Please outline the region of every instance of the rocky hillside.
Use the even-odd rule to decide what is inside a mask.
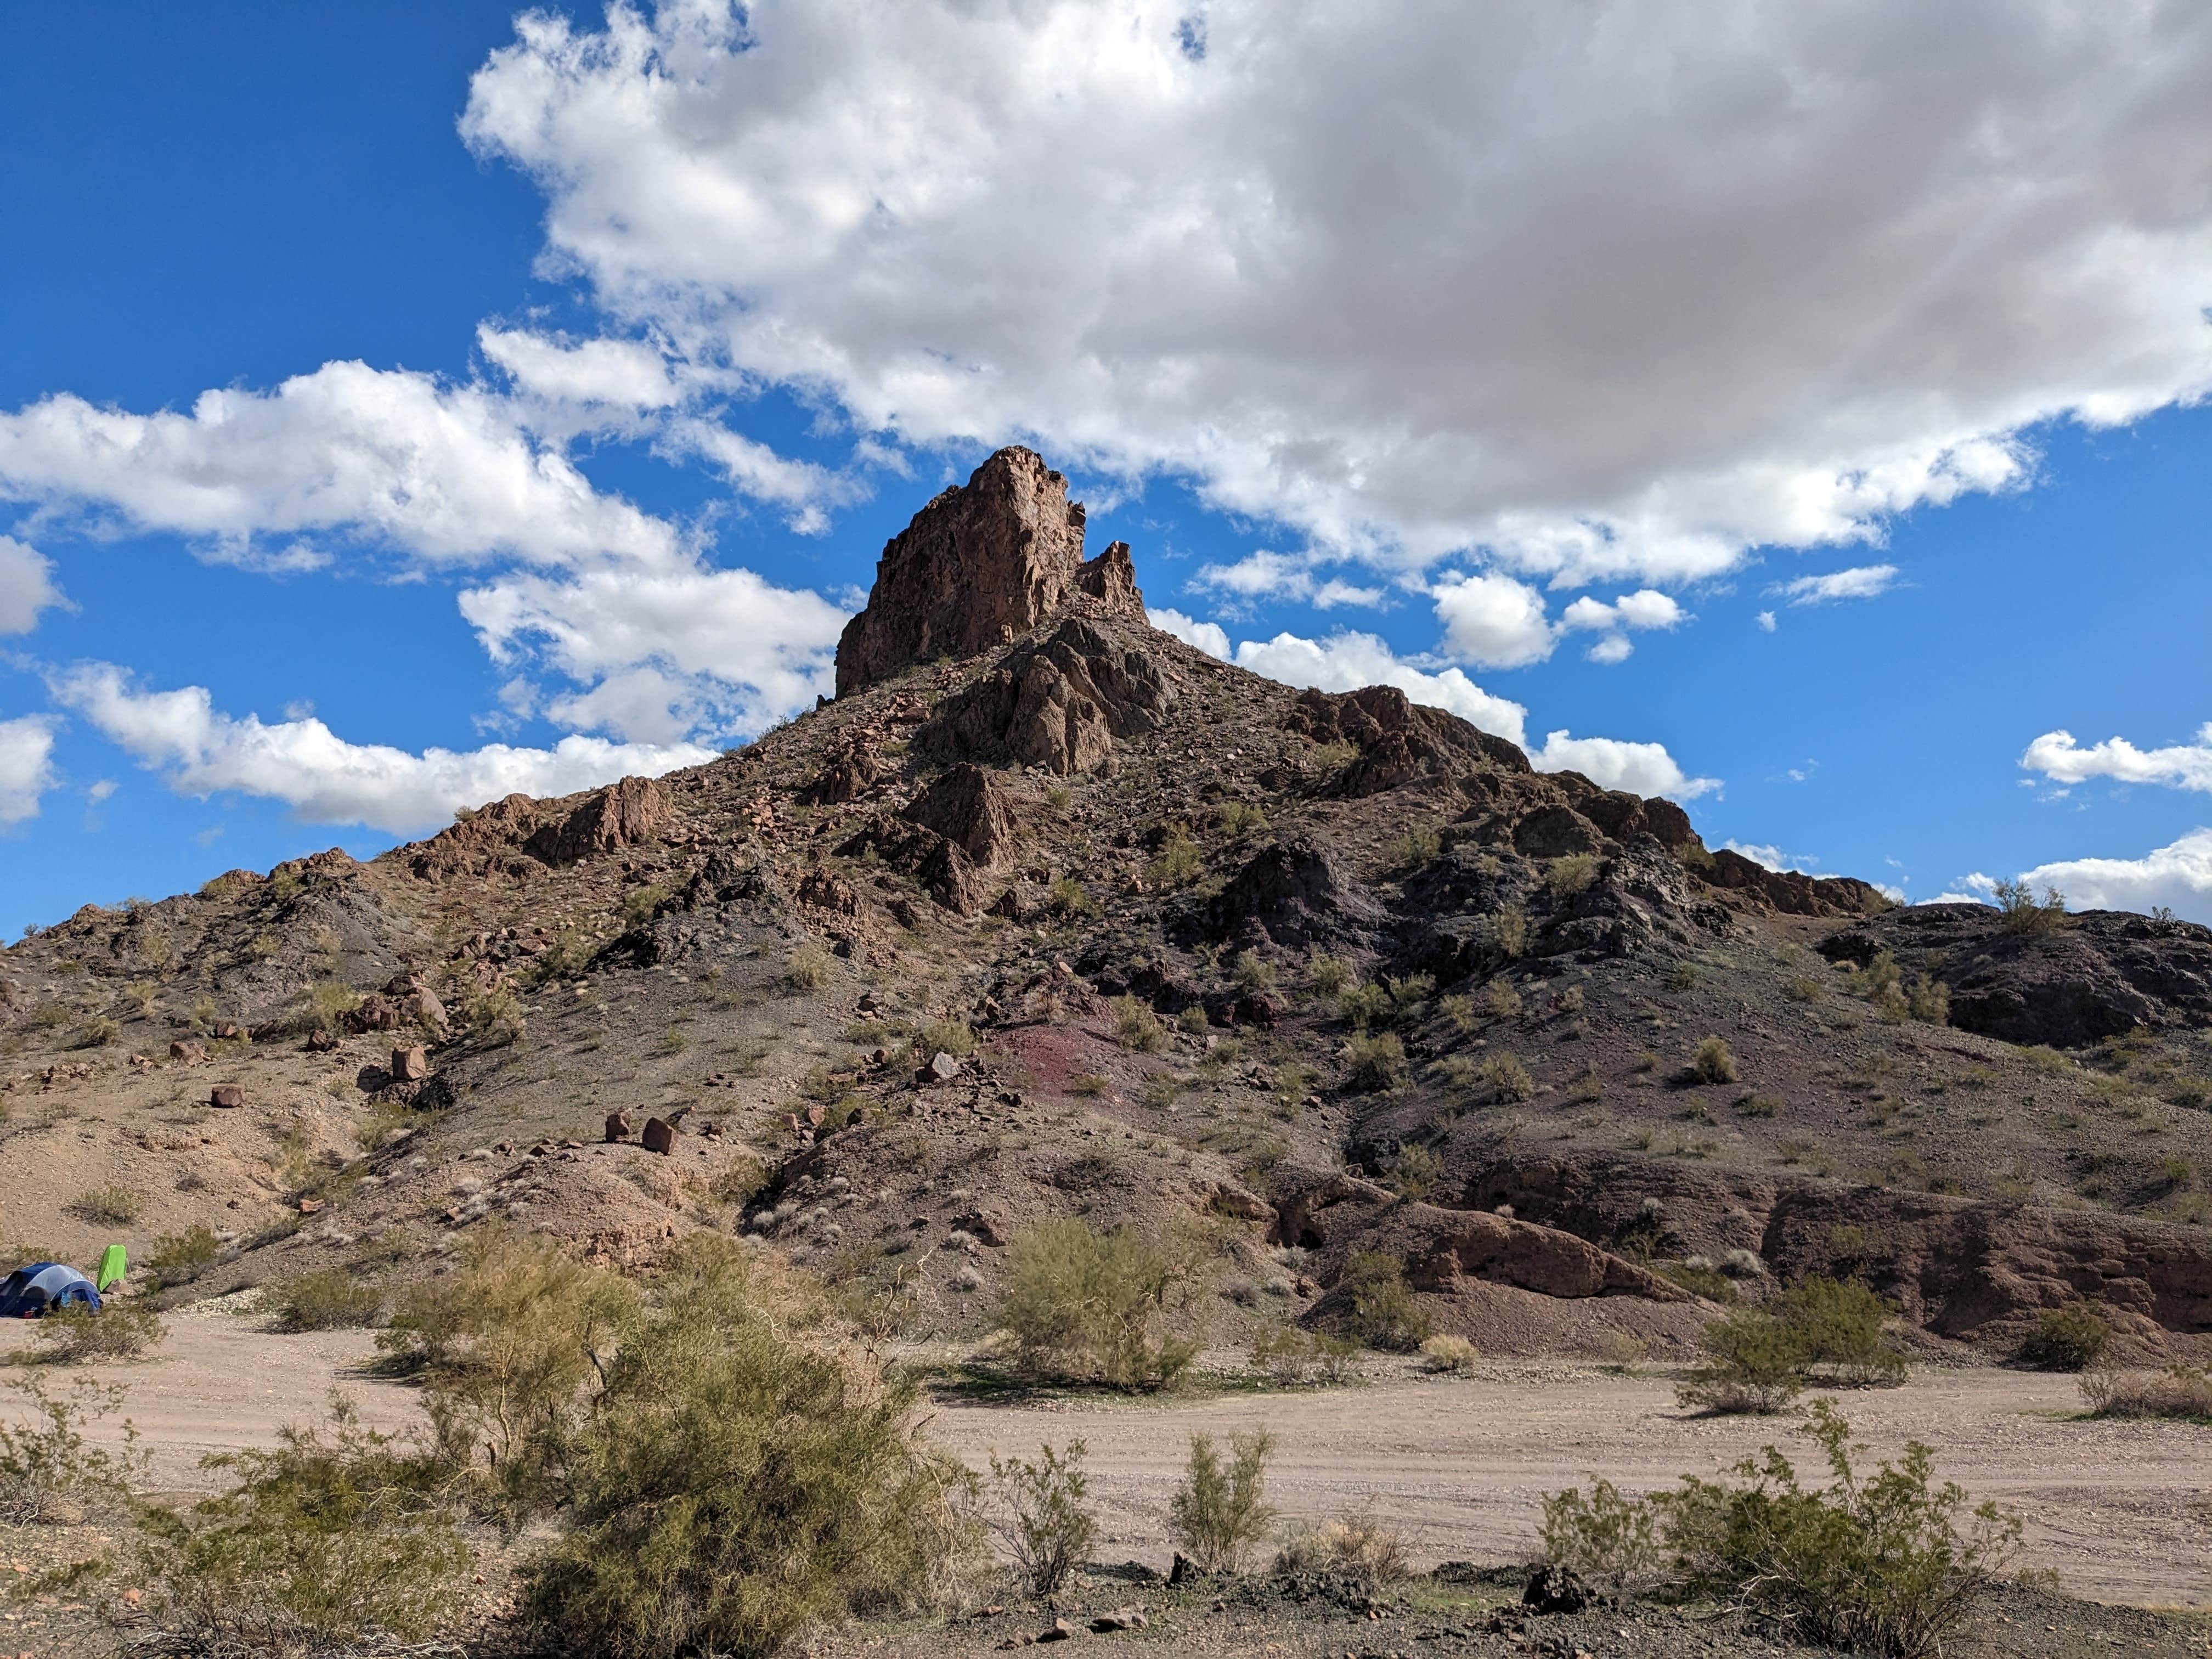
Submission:
[[[75,1257],[206,1223],[232,1240],[216,1285],[341,1264],[368,1278],[433,1272],[477,1230],[503,1222],[640,1265],[691,1228],[749,1231],[913,1334],[980,1332],[1005,1243],[1042,1217],[1133,1223],[1206,1255],[1218,1296],[1193,1315],[1224,1340],[1264,1320],[1331,1321],[1352,1251],[1395,1255],[1440,1328],[1503,1352],[1674,1351],[1726,1297],[1815,1268],[1864,1274],[1928,1334],[2008,1353],[2040,1309],[2092,1298],[2143,1349],[2187,1353],[2211,1339],[2212,933],[2146,917],[1889,906],[1867,884],[1775,872],[1703,845],[1680,808],[1534,769],[1515,746],[1383,687],[1340,696],[1292,690],[1204,656],[1147,626],[1126,546],[1085,558],[1083,511],[1036,455],[1010,449],[934,500],[885,549],[871,603],[845,632],[836,700],[708,767],[550,802],[510,797],[366,865],[333,852],[117,913],[90,908],[1,953],[0,1235]]]

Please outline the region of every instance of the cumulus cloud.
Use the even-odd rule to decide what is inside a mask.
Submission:
[[[682,395],[661,352],[643,342],[613,338],[587,338],[580,341],[524,330],[503,330],[485,323],[477,331],[479,349],[509,375],[520,392],[553,402],[640,411],[665,409],[678,402]]]
[[[1783,595],[1792,605],[1818,605],[1846,599],[1875,599],[1889,589],[1899,573],[1895,565],[1881,564],[1800,578],[1778,585],[1769,591]]]
[[[625,330],[839,409],[857,429],[915,445],[1024,434],[1093,468],[1186,476],[1212,505],[1300,526],[1319,544],[1405,565],[1479,545],[1522,574],[1678,582],[1729,568],[1749,544],[1839,543],[1877,534],[1887,514],[2023,482],[2033,462],[2017,434],[2045,419],[2120,422],[2212,385],[2212,332],[2203,325],[2212,227],[2198,157],[2212,35],[2189,0],[1925,8],[1909,0],[1680,0],[1590,10],[1211,0],[1197,49],[1185,0],[1012,7],[922,0],[887,10],[861,0],[686,0],[646,13],[617,6],[598,31],[535,12],[475,76],[462,131],[479,153],[511,159],[545,191],[550,264],[582,275]]]
[[[188,413],[131,414],[60,393],[0,416],[0,498],[85,514],[96,528],[169,532],[201,540],[235,558],[284,554],[283,543],[328,535],[386,546],[428,564],[471,564],[496,558],[556,565],[611,558],[663,564],[679,556],[675,527],[594,488],[562,453],[532,440],[507,400],[478,386],[447,385],[425,374],[375,369],[359,362],[332,362],[264,392],[219,389],[201,393]]]
[[[52,564],[29,544],[0,534],[0,634],[24,634],[35,629],[40,611],[64,604],[62,594],[52,580]]]
[[[53,722],[46,717],[35,715],[0,721],[0,826],[16,824],[38,816],[42,794],[53,787],[56,781],[52,764],[54,734]]]
[[[1175,609],[1147,608],[1147,619],[1150,624],[1191,646],[1224,660],[1231,657],[1230,643],[1225,630],[1217,623],[1200,622]]]
[[[1692,799],[1721,788],[1721,780],[1686,775],[1662,744],[1601,738],[1574,738],[1565,729],[1550,732],[1541,748],[1529,750],[1530,763],[1540,771],[1576,770],[1605,787],[1644,795]]]
[[[1559,625],[1563,631],[1599,631],[1602,635],[1586,654],[1594,662],[1608,665],[1625,660],[1634,651],[1628,630],[1670,630],[1690,617],[1673,597],[1650,588],[1620,596],[1609,605],[1588,595],[1575,599],[1563,611]]]
[[[1478,573],[1439,580],[1432,590],[1437,614],[1444,629],[1444,647],[1450,654],[1482,667],[1510,668],[1542,660],[1552,653],[1556,635],[1540,593],[1528,585],[1501,574]]]
[[[1230,565],[1209,563],[1202,567],[1191,584],[1194,588],[1208,588],[1249,599],[1272,598],[1310,604],[1322,611],[1348,605],[1372,606],[1381,604],[1385,593],[1382,587],[1358,585],[1337,577],[1318,578],[1312,558],[1260,549]]]
[[[2168,845],[2135,859],[2087,858],[2045,863],[2023,872],[2021,879],[2033,888],[2057,887],[2071,908],[2107,908],[2144,912],[2162,904],[2187,920],[2212,923],[2212,828],[2197,828]]]
[[[1238,665],[1291,685],[1341,692],[1377,684],[1395,686],[1417,702],[1440,708],[1460,716],[1480,729],[1517,744],[1524,743],[1526,709],[1520,704],[1484,691],[1455,666],[1433,672],[1401,661],[1385,641],[1375,635],[1355,632],[1339,633],[1317,641],[1284,632],[1266,641],[1240,641],[1232,658]]]
[[[386,745],[349,744],[313,717],[266,723],[253,714],[238,720],[215,710],[204,687],[156,691],[140,688],[126,672],[112,665],[90,663],[50,677],[53,695],[181,793],[200,797],[227,790],[283,801],[305,822],[361,824],[397,834],[426,831],[449,820],[453,811],[519,791],[538,796],[560,795],[635,774],[655,775],[712,759],[714,751],[692,744],[639,745],[572,734],[549,750],[495,744],[465,752],[430,747],[419,755]]]
[[[2041,773],[2055,783],[2069,787],[2100,776],[2126,783],[2151,784],[2212,793],[2212,723],[2204,725],[2191,743],[2142,750],[2118,736],[2083,747],[2069,732],[2061,728],[2034,738],[2020,759],[2025,769]]]

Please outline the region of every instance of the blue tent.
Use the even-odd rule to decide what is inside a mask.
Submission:
[[[18,1269],[0,1281],[0,1317],[37,1317],[63,1306],[77,1305],[97,1312],[102,1301],[92,1281],[77,1270],[64,1264],[39,1261]]]

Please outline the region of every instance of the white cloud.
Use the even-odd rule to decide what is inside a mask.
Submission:
[[[1769,591],[1784,595],[1792,605],[1816,605],[1846,599],[1873,599],[1888,590],[1899,573],[1893,565],[1882,564],[1844,569],[1824,574],[1803,577],[1778,585]]]
[[[788,508],[787,526],[797,533],[811,536],[825,535],[830,526],[827,508],[866,498],[866,487],[813,464],[790,460],[765,446],[713,422],[696,419],[678,422],[672,428],[665,447],[675,453],[696,455],[708,462],[734,488],[745,495]]]
[[[1191,646],[1218,659],[1228,659],[1231,654],[1226,631],[1217,623],[1200,622],[1175,609],[1147,608],[1147,620],[1152,625]]]
[[[430,748],[418,755],[386,745],[349,744],[314,718],[265,724],[252,714],[238,720],[214,710],[210,692],[198,686],[163,692],[141,690],[124,670],[92,663],[51,677],[53,695],[181,793],[201,797],[228,790],[283,801],[305,822],[361,824],[397,834],[424,831],[448,821],[453,811],[519,791],[540,797],[563,794],[634,774],[655,775],[712,759],[714,751],[692,744],[626,745],[573,734],[549,750],[495,744],[467,752]]]
[[[40,611],[64,604],[64,597],[52,580],[52,563],[28,544],[0,534],[0,634],[25,634],[35,629]]]
[[[53,722],[47,717],[34,715],[0,721],[0,826],[19,823],[37,816],[42,794],[54,786],[56,781],[51,761],[54,740]]]
[[[2069,732],[2061,729],[2041,735],[2032,742],[2019,761],[2023,769],[2041,773],[2056,783],[2070,786],[2100,776],[2122,782],[2160,785],[2187,790],[2212,793],[2212,722],[2200,728],[2192,743],[2144,750],[2118,736],[2082,748]]]
[[[1601,738],[1574,738],[1563,729],[1549,733],[1542,748],[1529,750],[1530,762],[1540,771],[1576,770],[1604,787],[1644,795],[1691,799],[1721,788],[1721,780],[1687,776],[1662,744]]]
[[[475,76],[462,131],[480,153],[511,158],[547,192],[548,264],[586,277],[624,330],[843,411],[856,430],[918,444],[1021,436],[1097,471],[1186,476],[1212,505],[1303,527],[1319,544],[1405,564],[1480,545],[1522,573],[1679,582],[1729,568],[1749,544],[1819,545],[1877,535],[1887,514],[2026,481],[2033,462],[2017,434],[2045,419],[2120,422],[2212,385],[2212,331],[2203,325],[2212,229],[2199,161],[2212,35],[2189,0],[2094,7],[2053,0],[1936,13],[1910,0],[1674,0],[1600,10],[1211,0],[1202,52],[1187,50],[1187,0],[1012,6],[926,0],[887,9],[862,0],[683,0],[652,13],[617,6],[596,33],[533,12]]]
[[[1771,633],[1777,630],[1776,613],[1771,611],[1763,611],[1756,614],[1754,620],[1762,631]]]
[[[1504,574],[1480,573],[1442,579],[1432,588],[1437,614],[1444,629],[1444,649],[1450,654],[1482,667],[1509,668],[1540,661],[1551,655],[1556,634],[1547,617],[1543,598],[1534,588]]]
[[[479,387],[449,386],[425,374],[334,362],[264,392],[223,389],[201,393],[188,413],[131,414],[61,393],[0,416],[0,498],[33,502],[52,512],[81,508],[101,526],[198,538],[234,559],[284,558],[289,549],[268,544],[327,534],[387,546],[429,564],[470,564],[498,558],[559,566],[605,559],[664,564],[679,556],[674,526],[596,490],[562,454],[531,439],[507,401]]]
[[[504,331],[487,323],[478,325],[477,340],[485,356],[507,373],[520,392],[555,403],[609,406],[632,412],[666,409],[680,401],[682,395],[661,352],[641,341],[592,337],[580,342],[526,331]]]
[[[1517,744],[1524,743],[1526,710],[1522,705],[1484,691],[1455,666],[1431,672],[1402,662],[1378,636],[1358,632],[1338,633],[1316,641],[1285,632],[1266,641],[1242,641],[1233,658],[1237,665],[1289,684],[1339,692],[1378,684],[1395,686],[1416,702],[1444,708],[1485,731]]]
[[[1563,611],[1559,627],[1564,631],[1602,631],[1603,635],[1586,654],[1590,661],[1610,665],[1626,659],[1634,650],[1626,630],[1671,629],[1690,618],[1672,597],[1649,588],[1620,596],[1610,605],[1585,595],[1574,600]]]
[[[1315,561],[1303,556],[1287,555],[1267,550],[1258,550],[1230,565],[1209,563],[1200,568],[1190,586],[1218,589],[1245,598],[1272,598],[1310,604],[1322,611],[1349,605],[1371,607],[1382,604],[1385,591],[1378,586],[1356,585],[1340,578],[1316,579]]]
[[[1778,872],[1808,872],[1819,863],[1819,860],[1784,853],[1777,845],[1744,843],[1730,839],[1723,843],[1725,848],[1768,869]]]
[[[2136,859],[2089,858],[2047,863],[2025,872],[2021,879],[2039,891],[2048,886],[2057,888],[2071,908],[2107,908],[2144,912],[2163,904],[2185,919],[2212,923],[2212,828],[2197,828],[2165,847]]]

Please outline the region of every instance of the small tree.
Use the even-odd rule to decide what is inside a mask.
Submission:
[[[1132,1390],[1163,1387],[1177,1378],[1195,1356],[1196,1346],[1166,1332],[1168,1316],[1188,1303],[1195,1274],[1188,1253],[1153,1244],[1127,1227],[1104,1235],[1073,1218],[1043,1224],[1016,1240],[1010,1251],[996,1319],[1017,1338],[1020,1362],[1036,1374]]]
[[[1098,1532],[1095,1518],[1085,1504],[1089,1483],[1080,1467],[1087,1449],[1079,1438],[1059,1454],[1048,1444],[1041,1446],[1041,1462],[990,1460],[991,1474],[1006,1512],[991,1525],[1008,1550],[1032,1595],[1043,1598],[1060,1589],[1076,1568],[1087,1559]]]
[[[2029,935],[2040,935],[2057,932],[2066,924],[2065,898],[2055,887],[2046,886],[2042,899],[2037,900],[2031,887],[2025,880],[1996,882],[1991,893],[2001,918],[2001,926],[2005,932]]]
[[[1265,1474],[1275,1443],[1264,1429],[1231,1437],[1230,1459],[1224,1463],[1211,1436],[1193,1435],[1184,1480],[1170,1500],[1169,1525],[1170,1537],[1206,1572],[1235,1572],[1249,1548],[1265,1540],[1275,1513],[1265,1502]]]
[[[1339,1285],[1348,1293],[1349,1306],[1343,1321],[1346,1334],[1371,1347],[1393,1352],[1413,1352],[1430,1334],[1431,1321],[1406,1281],[1401,1264],[1395,1256],[1378,1251],[1354,1251],[1348,1257]]]

